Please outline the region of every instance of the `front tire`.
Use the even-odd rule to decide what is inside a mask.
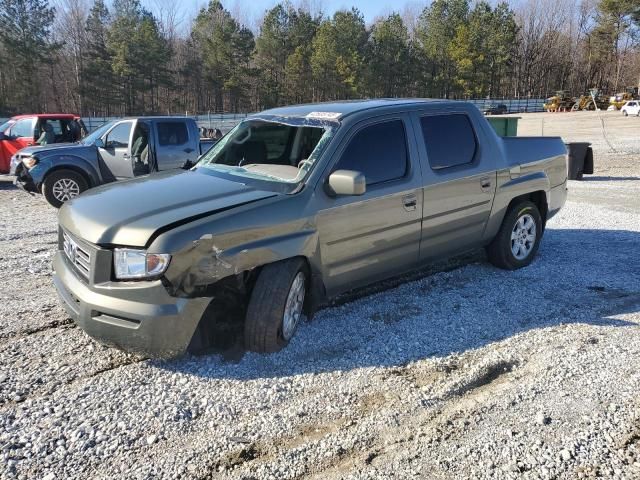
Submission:
[[[248,350],[261,353],[270,353],[278,351],[285,347],[293,336],[302,317],[309,277],[308,271],[305,261],[299,257],[267,265],[262,268],[252,292],[246,314],[244,332],[245,346]]]
[[[628,112],[625,110],[624,109],[623,114],[625,117],[628,116]]]
[[[56,208],[60,208],[63,203],[77,196],[88,188],[88,184],[84,177],[80,174],[71,170],[58,170],[49,174],[44,180],[42,188],[42,192],[49,204]]]
[[[519,269],[530,264],[537,253],[543,232],[543,221],[536,205],[530,201],[523,201],[511,207],[504,219],[498,234],[486,249],[489,261],[497,267],[509,270]]]

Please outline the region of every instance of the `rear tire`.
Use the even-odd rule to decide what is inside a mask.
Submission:
[[[536,205],[530,201],[522,201],[512,206],[505,217],[498,233],[486,250],[490,262],[497,267],[509,270],[519,269],[530,264],[537,253],[543,232],[543,221]]]
[[[308,289],[309,279],[308,269],[304,260],[300,258],[295,258],[267,265],[262,268],[252,292],[246,314],[244,331],[245,349],[261,353],[270,353],[278,351],[285,347],[294,335],[297,326],[302,317],[306,293]]]
[[[88,184],[84,177],[80,174],[71,170],[58,170],[49,174],[44,180],[42,188],[42,192],[49,204],[56,208],[60,208],[63,203],[75,197],[84,191],[88,189]]]

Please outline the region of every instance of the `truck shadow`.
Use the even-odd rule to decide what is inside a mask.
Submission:
[[[530,331],[567,324],[584,324],[599,328],[639,328],[640,323],[620,319],[615,316],[640,311],[640,271],[636,255],[640,247],[640,232],[607,230],[555,229],[550,227],[547,231],[537,258],[529,267],[512,272],[495,269],[483,259],[483,254],[477,253],[457,259],[424,269],[411,275],[353,293],[340,303],[318,312],[312,321],[301,325],[291,344],[276,354],[262,355],[235,349],[204,356],[191,356],[169,361],[155,360],[151,363],[160,368],[212,378],[243,379],[278,377],[365,368],[397,366],[432,357],[442,357],[475,349]]]

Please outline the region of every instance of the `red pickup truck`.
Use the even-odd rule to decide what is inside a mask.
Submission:
[[[23,148],[34,144],[45,130],[46,126],[49,125],[50,137],[55,143],[77,142],[87,131],[80,117],[73,114],[27,114],[13,117],[0,126],[0,173],[8,173],[10,168],[10,162],[12,155]]]

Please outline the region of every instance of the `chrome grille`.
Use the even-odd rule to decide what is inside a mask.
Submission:
[[[63,248],[66,256],[79,273],[87,280],[89,281],[91,264],[91,255],[89,250],[81,246],[65,232],[63,232]]]

